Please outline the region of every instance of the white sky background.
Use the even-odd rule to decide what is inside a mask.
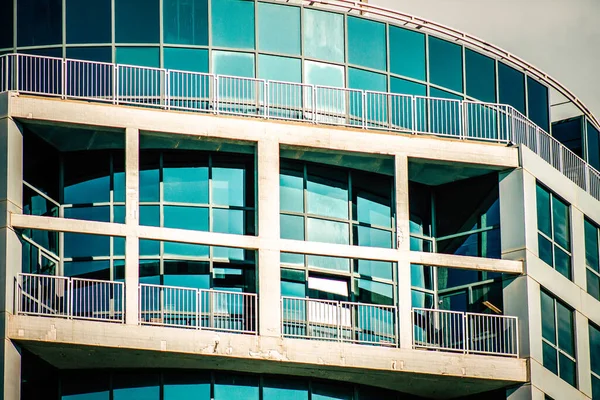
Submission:
[[[600,0],[369,0],[369,3],[390,8],[437,22],[471,34],[496,45],[522,58],[553,77],[573,92],[596,116],[600,118]]]

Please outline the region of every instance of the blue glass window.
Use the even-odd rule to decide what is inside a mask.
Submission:
[[[163,182],[164,200],[168,202],[173,202],[203,204],[208,204],[209,200],[208,187],[209,172],[208,171],[207,160],[202,157],[196,162],[191,161],[192,156],[188,157],[182,157],[176,153],[166,153],[164,157]],[[177,160],[181,157],[181,161]]]
[[[410,95],[426,96],[426,91],[427,89],[425,85],[420,84],[407,80],[391,77],[390,82],[390,92],[394,93]]]
[[[353,396],[353,391],[351,387],[345,387],[323,383],[315,382],[312,386],[312,393],[311,400],[352,400]]]
[[[507,104],[512,106],[520,112],[525,114],[525,79],[524,74],[511,67],[508,66],[502,63],[498,63],[499,98],[499,102],[503,104]]]
[[[217,205],[236,206],[246,206],[246,195],[245,191],[246,185],[246,174],[244,168],[224,167],[212,167],[212,178],[211,182],[212,186],[212,203]]]
[[[310,241],[338,244],[349,244],[349,225],[345,223],[325,220],[312,218],[307,218],[307,240]]]
[[[587,125],[587,159],[588,163],[592,165],[595,169],[600,171],[600,133],[588,120]]]
[[[456,44],[430,36],[429,39],[429,62],[430,82],[437,85],[459,92],[463,92],[463,70],[462,47]]]
[[[298,216],[286,215],[282,214],[280,217],[280,224],[281,230],[280,235],[282,239],[304,240],[304,219],[302,216]]]
[[[577,155],[584,158],[584,149],[583,142],[584,132],[583,134],[584,126],[584,116],[579,116],[559,121],[552,123],[552,136],[554,137]]]
[[[160,400],[160,391],[159,374],[115,374],[113,378],[113,400],[129,400],[133,399],[140,400]]]
[[[383,74],[380,74],[364,70],[352,68],[348,68],[348,86],[349,88],[365,90],[385,92],[387,91],[387,76]]]
[[[344,15],[330,12],[308,9],[304,10],[303,34],[304,56],[317,59],[334,62],[343,63],[345,60],[344,54],[345,44],[344,38],[345,34],[344,29]]]
[[[170,44],[204,45],[208,45],[208,0],[163,0],[163,14],[164,42]]]
[[[19,47],[24,46],[36,46],[58,44],[62,43],[62,0],[17,0],[17,44]]]
[[[254,376],[237,375],[227,374],[216,374],[214,388],[214,400],[238,400],[242,399],[247,400],[259,400],[259,385],[258,378]]]
[[[495,64],[494,60],[470,49],[465,49],[466,86],[466,94],[471,97],[484,102],[496,103],[496,89]]]
[[[254,1],[242,0],[220,0],[211,2],[212,24],[212,46],[246,49],[254,49],[255,43]]]
[[[258,78],[262,79],[279,81],[300,83],[302,81],[301,64],[301,60],[299,59],[276,56],[264,55],[260,54],[258,60]]]
[[[336,65],[321,63],[310,61],[305,61],[304,65],[305,69],[305,82],[309,84],[336,87],[344,87],[345,81],[344,67]]]
[[[424,81],[426,80],[425,40],[424,34],[393,26],[389,26],[390,56],[390,72],[400,75]]]
[[[387,67],[387,61],[386,30],[385,24],[364,19],[349,16],[347,20],[348,26],[348,62],[357,65],[385,71]]]
[[[354,265],[354,271],[362,276],[367,277],[374,277],[389,280],[393,280],[393,263],[389,262],[380,261],[364,260],[355,260]]]
[[[12,11],[14,6],[13,4],[13,0],[9,0],[3,2],[1,7],[3,11],[0,14],[0,48],[12,48],[14,44],[13,40],[14,38],[14,24],[13,17],[14,13]]]
[[[308,400],[308,385],[305,381],[281,378],[269,378],[265,377],[263,381],[262,400]]]
[[[303,212],[304,208],[303,190],[304,180],[303,170],[282,168],[280,175],[280,207],[281,211]]]
[[[108,280],[110,279],[110,262],[107,260],[99,260],[91,261],[85,260],[87,261],[64,261],[64,276],[71,277],[75,277],[87,279]]]
[[[118,43],[159,43],[160,39],[159,32],[159,0],[115,0],[115,41]]]
[[[289,6],[258,2],[258,48],[262,51],[286,54],[300,55],[300,8]]]
[[[211,384],[209,375],[201,372],[189,372],[179,371],[174,373],[169,373],[164,375],[163,400],[202,400],[210,398],[210,394]]]
[[[68,47],[66,50],[66,57],[72,59],[92,61],[101,62],[106,62],[108,63],[112,62],[112,49],[109,47]],[[107,79],[111,79],[108,76]]]
[[[111,0],[105,0],[85,1],[77,0],[66,0],[66,43],[109,43],[112,41],[111,34]]]
[[[431,87],[430,90],[430,96],[435,98],[439,98],[453,100],[461,100],[464,98],[463,97],[450,92]]]
[[[537,125],[547,132],[549,132],[549,107],[548,88],[537,81],[527,76],[528,109],[528,117]]]
[[[116,47],[116,63],[121,64],[135,65],[147,67],[160,67],[159,52],[159,48],[155,47]]]
[[[212,72],[216,74],[254,78],[255,76],[255,67],[254,54],[249,53],[245,53],[222,51],[212,51]]]
[[[208,208],[173,206],[164,206],[164,227],[202,231],[209,231],[208,214]]]
[[[164,48],[164,68],[174,70],[198,72],[203,72],[205,73],[209,71],[209,67],[208,50],[200,49],[172,48]]]
[[[95,256],[110,256],[110,236],[93,235],[73,233],[64,233],[64,256],[67,258],[87,258]]]

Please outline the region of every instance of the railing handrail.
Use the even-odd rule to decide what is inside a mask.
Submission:
[[[228,291],[216,289],[196,289],[200,292],[214,293],[225,294],[238,295],[242,295],[252,297],[256,297],[257,295],[256,293]]]
[[[49,196],[45,194],[38,189],[34,186],[27,182],[28,181],[23,180],[23,184],[35,192],[43,198],[49,201],[53,204],[58,207],[61,207],[61,204],[57,201],[53,199]]]
[[[397,95],[412,99],[410,106],[399,115],[393,114],[388,99],[384,102],[366,94],[378,92],[323,85],[308,85],[312,90],[311,102],[307,105],[303,94],[301,109],[292,105],[271,106],[269,90],[252,92],[240,98],[237,92],[220,94],[220,87],[212,88],[206,97],[186,96],[182,99],[171,93],[171,84],[168,79],[153,80],[148,87],[136,84],[135,77],[128,77],[134,83],[125,88],[119,86],[120,76],[119,68],[124,67],[159,72],[168,77],[169,69],[133,65],[113,64],[112,73],[112,82],[104,82],[102,87],[84,86],[85,93],[69,93],[67,82],[67,62],[98,64],[84,60],[66,59],[13,53],[0,56],[8,61],[12,56],[18,60],[30,57],[39,60],[61,61],[52,66],[52,74],[25,78],[19,75],[19,66],[9,68],[7,63],[5,76],[0,79],[6,79],[5,90],[55,96],[62,98],[79,98],[106,101],[112,100],[113,104],[138,104],[164,108],[227,114],[251,115],[259,118],[288,119],[306,122],[342,125],[358,128],[429,134],[467,140],[523,144],[542,157],[542,151],[539,143],[542,135],[560,148],[557,162],[546,161],[595,198],[600,201],[600,173],[584,160],[550,135],[513,107],[505,104],[390,93],[386,91],[385,96]],[[471,109],[463,104],[493,107],[495,112],[506,113],[508,122],[483,116],[484,122],[476,122],[476,126],[469,125]],[[430,115],[421,114],[431,114],[428,105],[417,107],[417,99],[423,99],[428,103],[444,102],[448,104],[458,104],[458,110],[450,109],[442,120],[438,121]],[[215,78],[208,83],[209,88],[222,78],[254,82],[268,88],[269,80],[218,74],[187,72]],[[324,101],[318,93],[319,89],[335,90],[346,93],[342,101]],[[172,101],[200,101],[205,101],[212,106],[205,109],[190,106],[171,104]],[[276,112],[288,112],[294,115],[270,115],[271,108]],[[303,86],[307,84],[289,82],[290,85]],[[62,73],[61,82],[55,79],[58,73]],[[122,90],[134,90],[134,93],[121,93]],[[521,123],[528,125],[522,133]],[[370,116],[373,111],[378,115],[374,119]],[[348,98],[353,92],[361,95]],[[468,134],[477,129],[478,135]],[[278,84],[286,84],[282,81],[272,81]],[[180,74],[187,71],[175,70]],[[516,137],[523,137],[522,143]],[[570,157],[567,164],[564,157]],[[593,183],[589,176],[595,177]],[[221,104],[227,109],[220,109]]]
[[[456,314],[465,315],[466,313],[467,312],[448,310],[436,309],[428,308],[412,307],[412,311],[416,311],[437,312],[451,314]]]
[[[72,278],[64,276],[54,275],[47,274],[49,275],[42,274],[24,273],[19,273],[18,276],[35,277],[39,277],[57,279],[64,280],[68,280],[72,279]]]
[[[95,279],[81,278],[75,277],[71,277],[70,280],[80,282],[87,282],[94,283],[109,284],[119,286],[124,285],[124,282],[120,281],[111,281]]]

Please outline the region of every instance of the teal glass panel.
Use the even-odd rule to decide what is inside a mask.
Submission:
[[[586,219],[584,223],[585,242],[586,260],[586,264],[595,271],[600,272],[599,257],[599,246],[598,229],[596,226]]]
[[[347,20],[348,40],[348,62],[352,64],[385,71],[387,67],[387,59],[386,28],[385,24],[351,16],[348,16]]]
[[[258,49],[262,51],[285,54],[300,55],[300,11],[300,7],[287,6],[283,5],[258,2]]]
[[[588,294],[594,298],[600,301],[600,277],[590,270],[586,268],[586,286]]]
[[[363,279],[355,279],[354,292],[356,300],[361,303],[388,305],[393,305],[394,301],[393,290],[393,286],[389,284]],[[390,318],[386,321],[388,325],[393,318],[390,314]],[[381,326],[382,330],[385,331],[385,327]],[[363,323],[365,321],[359,321]]]
[[[305,270],[297,270],[281,268],[281,296],[287,296],[304,298],[306,295],[306,285]],[[301,254],[300,257],[304,257]]]
[[[548,236],[548,237],[552,237],[552,226],[550,211],[551,208],[550,203],[550,195],[548,191],[539,185],[537,185],[536,188],[537,219],[538,223],[538,230],[542,232]]]
[[[163,17],[164,43],[172,44],[195,45],[208,45],[208,0],[163,0]]]
[[[302,81],[301,60],[299,59],[266,55],[260,54],[258,60],[258,78],[268,80],[299,83]],[[281,97],[281,93],[277,94]]]
[[[600,133],[589,121],[586,123],[587,129],[587,160],[589,164],[597,170],[600,170]]]
[[[434,295],[414,290],[411,290],[411,301],[412,307],[419,308],[433,308],[433,296]],[[418,337],[419,335],[417,332],[416,336]],[[419,329],[417,326],[415,329]]]
[[[429,39],[429,60],[430,82],[437,85],[459,92],[463,92],[463,71],[462,46],[430,36]]]
[[[600,330],[594,325],[590,323],[589,326],[589,339],[591,362],[591,371],[597,373],[595,374],[600,374]]]
[[[115,0],[115,42],[120,43],[160,43],[159,29],[160,25],[159,15],[160,13],[159,0]]]
[[[364,277],[371,277],[384,279],[391,280],[393,279],[393,269],[395,264],[388,262],[381,261],[363,260],[355,260],[354,265],[354,271]]]
[[[494,60],[470,49],[465,49],[466,86],[466,93],[467,95],[480,101],[496,103],[496,89],[495,62]]]
[[[573,387],[577,387],[576,378],[576,366],[575,362],[570,359],[563,354],[559,352],[559,363],[560,367],[559,376]]]
[[[209,246],[200,245],[184,243],[170,242],[163,242],[164,254],[167,256],[177,256],[200,257],[209,257]]]
[[[392,248],[392,233],[389,231],[362,226],[354,226],[354,245],[371,247]]]
[[[359,69],[349,68],[348,71],[348,86],[349,88],[373,91],[387,92],[387,76],[385,75]]]
[[[201,72],[207,73],[209,70],[208,50],[200,49],[172,48],[165,47],[164,50],[164,68],[174,70],[184,71]]]
[[[565,249],[570,250],[570,229],[569,206],[564,203],[553,195],[552,200],[552,205],[553,213],[552,217],[555,243],[557,243]]]
[[[571,257],[561,249],[557,246],[554,246],[554,255],[555,257],[554,268],[560,273],[568,279],[571,279]]]
[[[227,374],[215,374],[214,393],[214,400],[259,400],[259,384],[258,377],[250,376]]]
[[[64,217],[72,219],[85,220],[103,222],[110,222],[110,206],[104,206],[102,207],[88,207],[66,208],[64,210]]]
[[[283,213],[280,217],[280,235],[282,239],[304,240],[304,218],[301,216],[297,216],[283,215]]]
[[[98,371],[93,371],[93,378],[90,373],[86,371],[79,371],[75,370],[63,375],[60,380],[61,392],[61,400],[109,400],[110,396],[110,389],[109,374]]]
[[[406,130],[411,130],[415,127],[421,130],[425,130],[426,114],[426,109],[420,106],[417,109],[417,119],[413,122],[413,117],[415,104],[409,96],[426,96],[427,92],[427,86],[403,79],[390,77],[390,92],[403,95],[395,97],[392,103],[392,123],[395,127]]]
[[[16,0],[17,10],[17,46],[39,46],[57,44],[62,44],[62,0]],[[13,37],[12,31],[9,37]],[[5,9],[6,5],[1,7]]]
[[[111,240],[113,240],[113,255],[116,256],[125,256],[125,238],[121,237],[115,237]]]
[[[345,78],[344,67],[336,65],[321,63],[310,61],[305,61],[304,63],[305,83],[316,85],[319,85],[335,87],[344,87],[345,83]]]
[[[411,286],[420,288],[424,289],[433,290],[433,271],[432,267],[428,266],[419,265],[411,264]]]
[[[199,204],[208,204],[209,200],[208,189],[208,166],[194,166],[186,167],[173,165],[173,167],[165,166],[163,170],[163,180],[164,200],[170,202],[192,203]]]
[[[75,277],[88,279],[109,280],[110,278],[110,262],[107,260],[99,260],[97,261],[84,261],[64,262],[64,276],[71,277]]]
[[[209,231],[208,216],[208,208],[188,207],[164,206],[164,227],[202,231]]]
[[[417,32],[393,26],[389,26],[389,31],[390,72],[396,74],[424,81],[426,80],[425,42],[425,35]]]
[[[308,383],[305,381],[282,378],[275,378],[265,377],[263,381],[262,392],[262,400],[308,400]]]
[[[156,206],[140,206],[140,216],[139,214],[140,221],[140,225],[149,226],[160,227],[160,208],[157,204]]]
[[[156,47],[116,47],[116,63],[141,66],[146,67],[154,67],[156,68],[160,66],[159,53],[159,49]]]
[[[67,153],[64,157],[64,193],[63,204],[88,204],[106,202],[110,201],[110,158],[107,153],[99,152],[87,152],[85,153]]]
[[[353,388],[347,384],[343,386],[323,383],[319,382],[314,382],[312,385],[312,393],[311,400],[353,400]]]
[[[348,272],[350,272],[350,260],[345,258],[340,258],[325,256],[307,256],[307,266],[310,268]]]
[[[111,0],[99,0],[86,2],[79,0],[66,0],[66,42],[70,44],[81,43],[109,43],[112,41],[111,36]]]
[[[430,97],[446,99],[453,100],[463,100],[463,97],[459,95],[432,87],[430,89]],[[447,106],[450,105],[450,107],[446,109],[445,113],[450,113],[450,115],[457,115],[458,105],[453,106],[458,103],[443,103]],[[434,103],[430,106],[435,110],[436,106]]]
[[[558,368],[557,351],[555,348],[544,342],[543,343],[543,366],[552,372],[558,375]]]
[[[527,77],[527,83],[528,117],[537,125],[547,132],[549,132],[549,101],[548,88],[534,79]]]
[[[110,236],[93,235],[74,233],[64,233],[64,254],[65,258],[87,258],[97,256],[110,256]]]
[[[163,279],[164,285],[169,286],[202,289],[210,289],[210,284],[209,261],[204,261],[198,262],[178,260],[164,260],[164,274]],[[166,296],[165,302],[167,307],[177,302],[178,304],[193,310],[195,307],[194,297],[196,294],[192,292],[181,292],[178,294],[170,297]]]
[[[574,357],[575,355],[574,335],[573,312],[569,309],[557,301],[556,304],[558,333],[558,345],[561,350]]]
[[[160,385],[159,374],[130,374],[120,373],[113,375],[113,400],[129,400],[133,399],[138,400],[160,400]]]
[[[592,399],[600,399],[600,379],[593,375],[591,376],[592,382]]]
[[[139,242],[139,252],[140,256],[158,256],[160,253],[160,243],[159,241],[147,240],[140,239]]]
[[[242,53],[222,51],[212,51],[212,72],[216,74],[253,78],[255,77],[255,68],[254,55],[250,53]]]
[[[176,373],[164,373],[163,400],[206,400],[210,399],[211,384],[210,375],[206,373],[198,372],[189,372],[177,371]]]
[[[158,168],[159,162],[158,157],[154,157],[151,155],[147,155],[142,151],[140,155],[140,174],[139,178],[140,192],[139,196],[140,198],[140,202],[158,202],[160,199],[160,191],[159,172]]]
[[[330,169],[325,167],[315,166],[312,165],[308,167],[306,188],[307,194],[307,213],[329,217],[348,219],[349,217],[348,200],[348,180],[347,175],[344,171]]]
[[[390,80],[390,90],[392,93],[421,96],[426,96],[427,92],[426,86],[422,84],[417,83],[407,80],[391,77]]]
[[[255,36],[254,1],[242,0],[220,0],[211,2],[212,26],[212,46],[246,49],[255,49]]]
[[[285,253],[281,253],[280,257],[280,261],[282,264],[299,265],[304,266],[304,255],[300,254]]]
[[[325,11],[321,11],[310,9],[305,9],[303,21],[303,42],[304,56],[311,58],[334,62],[342,63],[346,60],[344,56],[345,48],[344,15]]]
[[[347,223],[343,223],[331,221],[309,218],[307,221],[307,240],[312,241],[337,244],[349,244],[349,227]]]
[[[4,10],[0,15],[0,48],[12,48],[14,44],[13,40],[14,36],[14,13],[10,12],[10,10],[13,10],[14,5],[13,1],[17,0],[5,0],[2,4],[2,10]]]
[[[542,328],[542,337],[552,343],[556,345],[556,325],[555,320],[554,299],[544,292],[540,292],[541,296],[541,306]]]
[[[242,235],[246,233],[245,230],[246,225],[245,222],[245,211],[241,210],[237,210],[213,208],[212,232],[235,234]]]
[[[524,74],[509,66],[500,62],[498,65],[499,102],[503,104],[507,104],[512,106],[524,115],[525,113],[525,81]]]
[[[355,197],[355,208],[353,211],[354,217],[359,222],[375,226],[388,227],[392,227],[392,221],[393,223],[390,194],[388,197],[379,196],[356,187],[356,181],[354,181],[353,188],[353,193]],[[382,190],[384,193],[388,189],[391,193],[391,187],[388,185],[383,186]]]
[[[280,207],[281,211],[304,212],[304,195],[303,188],[304,182],[302,170],[282,169],[280,175]]]
[[[547,264],[554,267],[553,254],[553,246],[550,241],[540,234],[538,234],[538,256]]]
[[[245,170],[241,168],[229,168],[213,167],[211,183],[212,187],[212,203],[217,205],[238,206],[245,206],[246,190],[246,181]]]

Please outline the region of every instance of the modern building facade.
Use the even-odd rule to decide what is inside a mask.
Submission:
[[[476,38],[429,21],[354,1],[148,0],[8,0],[0,3],[0,196],[3,215],[0,238],[3,399],[267,399],[600,399],[600,135],[598,119],[565,87],[526,62]]]

